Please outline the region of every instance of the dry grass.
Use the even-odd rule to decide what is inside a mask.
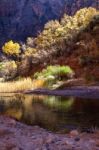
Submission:
[[[30,78],[25,78],[23,79],[18,81],[6,82],[3,83],[2,81],[0,84],[0,93],[6,93],[13,92],[11,93],[16,92],[17,92],[26,90],[39,88],[43,87],[44,83],[44,81],[40,80],[33,80]]]

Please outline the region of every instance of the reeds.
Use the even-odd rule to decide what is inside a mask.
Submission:
[[[43,87],[44,83],[44,81],[40,80],[33,80],[30,78],[23,78],[23,79],[16,81],[14,81],[10,82],[12,81],[8,82],[0,82],[0,93],[10,93],[11,91],[11,93],[15,92],[19,92],[31,89],[34,89]]]

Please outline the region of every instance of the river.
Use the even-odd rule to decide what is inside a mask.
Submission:
[[[14,118],[19,121],[26,124],[33,126],[36,125],[41,127],[47,130],[60,133],[64,133],[74,129],[85,130],[93,128],[98,128],[99,126],[99,99],[81,98],[72,97],[52,96],[37,95],[17,94],[0,94],[0,115],[8,116]]]

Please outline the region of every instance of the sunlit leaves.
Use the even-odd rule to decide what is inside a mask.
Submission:
[[[18,43],[14,43],[12,40],[4,44],[4,46],[2,48],[3,52],[8,55],[19,55],[20,51],[20,45]]]
[[[64,15],[60,22],[56,20],[54,22],[53,20],[48,22],[49,23],[46,23],[43,31],[39,34],[37,38],[32,39],[33,43],[33,45],[36,45],[36,48],[41,50],[51,50],[52,47],[53,49],[53,44],[55,50],[60,48],[60,49],[62,48],[61,43],[61,38],[63,42],[64,41],[67,41],[64,43],[68,43],[69,39],[71,39],[77,35],[82,29],[86,28],[88,24],[89,24],[91,20],[98,12],[97,10],[96,12],[96,9],[89,7],[91,8],[84,8],[80,10],[73,16],[69,16],[65,14]]]

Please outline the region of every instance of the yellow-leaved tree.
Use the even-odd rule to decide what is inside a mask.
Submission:
[[[14,43],[11,39],[11,41],[5,43],[3,47],[2,48],[3,52],[8,55],[12,56],[15,55],[13,56],[18,56],[21,51],[20,50],[20,45],[18,43]]]

